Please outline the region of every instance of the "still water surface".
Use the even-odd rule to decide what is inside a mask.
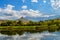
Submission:
[[[16,35],[11,36],[0,34],[0,40],[60,40],[60,32],[55,32],[51,33],[47,32],[44,32],[40,33],[24,33],[24,34],[19,36],[18,34]]]

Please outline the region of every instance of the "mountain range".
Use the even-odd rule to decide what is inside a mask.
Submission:
[[[60,19],[60,15],[56,15],[56,16],[44,17],[35,17],[37,18],[31,17],[21,17],[18,19],[11,19],[14,20],[19,20],[26,21],[30,20],[35,21],[42,21],[47,20],[56,19],[56,18]],[[0,19],[0,20],[4,20],[2,19]],[[6,20],[6,19],[5,18],[5,20]],[[8,18],[8,20],[9,20],[9,19]]]
[[[60,17],[60,15],[55,15],[57,16],[45,17],[36,17],[38,18],[30,17],[22,17],[16,20],[28,21],[28,20],[37,21],[41,21],[48,20],[55,19],[59,19]]]

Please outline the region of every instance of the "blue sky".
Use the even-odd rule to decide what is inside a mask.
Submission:
[[[60,15],[60,0],[0,0],[0,19],[17,19],[23,16],[24,17],[31,17],[35,18],[42,17],[49,17],[53,16]]]

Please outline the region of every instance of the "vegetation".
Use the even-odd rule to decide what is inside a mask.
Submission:
[[[17,34],[21,35],[25,32],[35,33],[36,32],[40,32],[47,31],[51,32],[60,31],[60,19],[54,19],[52,20],[48,20],[36,22],[31,21],[27,21],[15,20],[17,21],[9,20],[5,20],[0,23],[0,33],[8,35],[13,35]]]

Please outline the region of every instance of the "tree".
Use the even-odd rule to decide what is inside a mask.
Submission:
[[[18,26],[22,26],[23,24],[21,20],[19,20],[16,25]]]

